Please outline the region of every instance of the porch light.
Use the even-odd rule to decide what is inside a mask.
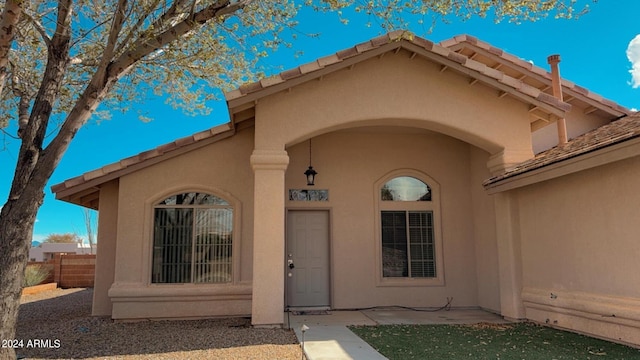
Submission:
[[[304,172],[305,177],[306,175],[307,185],[310,186],[314,186],[315,184],[315,177],[318,173],[315,171],[311,165],[311,139],[309,139],[309,165],[308,169]]]
[[[313,168],[312,166],[309,166],[307,170],[304,173],[306,177],[308,186],[314,186],[315,177],[317,174],[317,173]]]

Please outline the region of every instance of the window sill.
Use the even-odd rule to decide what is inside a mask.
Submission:
[[[445,283],[443,278],[378,278],[376,282],[376,287],[429,287],[444,286]]]
[[[114,298],[160,298],[177,296],[182,297],[214,297],[232,295],[250,295],[252,291],[251,284],[238,284],[229,283],[225,284],[200,285],[188,284],[155,284],[145,285],[136,283],[130,284],[124,284],[114,283],[108,293],[114,302]]]

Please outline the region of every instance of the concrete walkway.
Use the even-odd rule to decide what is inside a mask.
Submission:
[[[320,315],[302,314],[297,316],[290,313],[285,313],[285,323],[294,330],[302,345],[304,339],[304,351],[308,360],[322,360],[326,359],[339,360],[368,360],[387,359],[348,329],[348,325],[366,325],[370,326],[381,325],[408,324],[471,324],[483,322],[498,323],[508,323],[501,316],[478,309],[462,309],[444,310],[433,312],[411,310],[395,308],[379,308],[370,310],[356,311],[329,311]],[[302,325],[306,325],[309,329],[302,333]]]

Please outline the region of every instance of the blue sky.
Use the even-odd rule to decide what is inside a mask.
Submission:
[[[640,0],[617,0],[591,3],[589,13],[576,20],[563,20],[549,19],[519,25],[507,23],[496,24],[490,19],[473,19],[465,22],[437,23],[431,34],[419,24],[409,30],[436,43],[459,34],[469,34],[546,69],[546,57],[551,54],[560,54],[562,59],[560,66],[562,76],[628,108],[640,109],[640,88],[633,87],[640,84],[640,37],[633,41],[640,33],[637,17],[640,12]],[[155,99],[146,103],[142,109],[155,119],[147,123],[140,122],[135,109],[126,114],[114,113],[112,119],[98,123],[92,122],[80,130],[51,180],[49,186],[157,146],[228,121],[228,115],[224,101],[211,104],[214,111],[207,117],[188,117],[164,104],[163,99]],[[300,31],[321,34],[316,38],[300,37],[293,44],[295,51],[301,50],[303,55],[295,57],[292,50],[281,51],[266,59],[266,64],[275,72],[294,67],[370,39],[385,32],[377,26],[365,27],[365,18],[351,17],[348,25],[343,25],[335,14],[319,14],[305,10],[301,15]],[[38,215],[33,240],[40,240],[52,233],[75,233],[84,237],[85,228],[82,208],[56,200],[47,187],[45,201]],[[0,200],[3,204],[8,194],[19,146],[17,141],[0,135]],[[632,77],[633,66],[627,54],[636,62],[636,82]]]

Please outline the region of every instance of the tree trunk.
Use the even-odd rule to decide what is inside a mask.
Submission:
[[[40,193],[27,201],[27,196],[17,200],[9,200],[2,208],[0,215],[0,325],[0,340],[9,340],[15,338],[15,329],[20,301],[24,272],[28,259],[29,250],[31,246],[31,238],[37,212],[43,200],[43,192]],[[0,347],[0,360],[16,359],[14,349]]]
[[[22,143],[8,201],[0,211],[0,340],[14,339],[23,278],[37,212],[43,202],[45,186],[76,133],[123,74],[136,64],[142,58],[178,39],[209,20],[234,13],[252,0],[242,0],[232,3],[224,1],[217,2],[194,14],[194,18],[185,20],[154,38],[154,46],[149,46],[146,38],[134,43],[117,59],[111,59],[121,25],[122,17],[115,17],[107,46],[100,65],[65,120],[58,133],[44,149],[42,148],[46,128],[69,63],[70,27],[72,0],[59,0],[57,27],[48,49],[49,56],[45,73],[32,109],[28,124],[21,132]],[[0,360],[16,359],[14,349],[0,347]],[[125,8],[126,0],[121,0],[119,8]]]

